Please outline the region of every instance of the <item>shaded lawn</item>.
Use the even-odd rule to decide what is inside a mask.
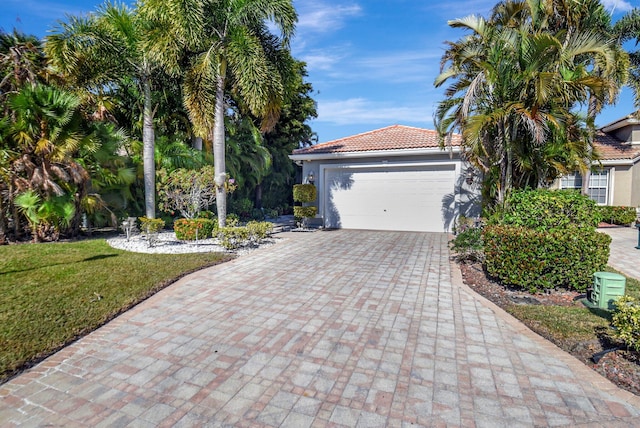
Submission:
[[[184,275],[204,267],[230,260],[234,256],[218,253],[169,254],[144,254],[127,252],[111,248],[103,238],[69,243],[32,244],[0,246],[0,382],[4,381],[17,371],[33,364],[81,336],[93,330]]]

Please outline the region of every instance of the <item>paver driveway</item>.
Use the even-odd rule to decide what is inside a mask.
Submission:
[[[618,389],[563,352],[533,334],[462,285],[458,271],[451,267],[445,234],[350,231],[331,231],[308,234],[286,234],[282,243],[189,276],[0,388],[0,420],[3,425],[112,426],[287,426],[291,427],[324,426],[544,426],[557,425],[630,426],[640,423],[640,400]]]

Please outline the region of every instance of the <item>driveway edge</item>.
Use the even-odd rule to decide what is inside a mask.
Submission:
[[[636,407],[640,407],[640,397],[619,387],[602,375],[589,367],[571,354],[565,351],[550,341],[541,336],[532,330],[519,320],[491,301],[473,290],[463,282],[460,268],[454,260],[450,259],[452,284],[458,287],[463,291],[472,296],[495,313],[496,317],[508,324],[519,333],[524,335],[539,344],[542,348],[546,348],[549,352],[553,352],[555,357],[570,366],[570,368],[586,378],[591,380],[594,385],[599,389]]]

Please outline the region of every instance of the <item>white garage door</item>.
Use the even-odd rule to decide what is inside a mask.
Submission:
[[[324,192],[324,227],[358,229],[442,232],[446,230],[447,218],[451,213],[447,211],[453,206],[454,194],[455,170],[453,165],[429,167],[394,167],[362,169],[354,168],[325,169]]]

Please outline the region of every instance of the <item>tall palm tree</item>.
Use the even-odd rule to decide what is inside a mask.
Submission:
[[[618,21],[616,23],[614,27],[614,32],[622,43],[635,39],[636,48],[640,42],[640,9],[635,8],[629,12]],[[627,84],[633,91],[636,110],[640,110],[640,50],[636,49],[634,52],[630,52],[630,66],[629,77]]]
[[[439,104],[435,118],[436,126],[443,139],[455,130],[461,131],[468,159],[483,171],[487,177],[497,177],[497,183],[485,183],[495,190],[495,198],[500,205],[513,186],[518,154],[544,149],[552,133],[566,132],[566,124],[575,122],[573,108],[579,103],[586,103],[590,94],[602,94],[606,85],[603,79],[592,73],[585,65],[584,58],[596,58],[604,71],[613,68],[613,56],[608,42],[598,33],[589,31],[573,32],[564,30],[552,31],[547,24],[551,16],[545,14],[547,2],[531,0],[527,1],[507,1],[499,4],[489,20],[474,16],[448,22],[450,26],[467,30],[471,33],[457,42],[450,42],[442,60],[442,71],[435,81],[436,87],[451,82],[445,93],[446,99]],[[538,184],[547,181],[547,177],[536,177]]]
[[[217,211],[220,226],[226,226],[226,193],[224,184],[226,180],[225,147],[225,93],[235,92],[252,114],[262,119],[262,129],[267,130],[275,124],[283,98],[284,86],[283,81],[290,73],[293,65],[287,50],[288,43],[294,31],[297,15],[291,0],[141,0],[140,11],[146,21],[152,24],[148,45],[152,55],[172,73],[179,74],[184,66],[184,102],[195,128],[196,136],[209,138],[213,143]],[[280,33],[279,37],[270,32],[267,24],[272,24]]]
[[[46,38],[45,50],[55,67],[67,76],[78,86],[101,92],[108,84],[117,84],[131,78],[135,79],[140,88],[143,100],[142,112],[143,120],[143,161],[146,217],[155,218],[155,165],[154,158],[155,146],[154,113],[152,95],[152,82],[156,67],[145,50],[146,24],[136,12],[130,9],[126,5],[106,2],[96,13],[85,17],[70,17],[68,22],[60,22],[58,27]]]
[[[41,42],[34,36],[30,35],[26,35],[14,30],[14,33],[5,33],[0,31],[0,107],[4,106],[3,111],[4,115],[8,114],[6,102],[8,95],[17,93],[24,86],[28,84],[33,85],[37,83],[44,83],[52,77],[47,68],[47,60],[42,49]]]

